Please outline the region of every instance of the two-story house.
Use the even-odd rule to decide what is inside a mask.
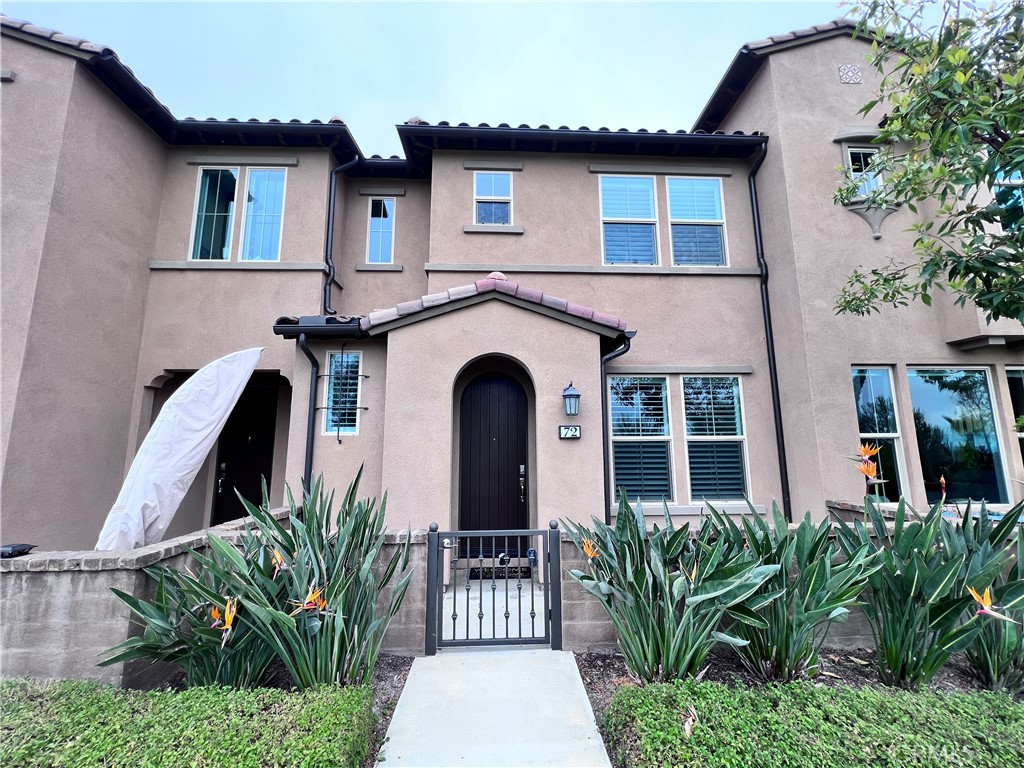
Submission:
[[[737,509],[779,501],[792,515],[825,515],[825,499],[857,500],[864,481],[847,458],[862,440],[882,445],[880,494],[922,506],[938,497],[941,474],[952,498],[1007,504],[1024,498],[1022,445],[1012,421],[1024,412],[1024,326],[1009,320],[990,325],[948,300],[859,318],[833,315],[833,297],[852,268],[909,254],[913,213],[835,207],[831,197],[844,163],[878,184],[868,170],[876,120],[856,118],[876,82],[850,24],[835,23],[743,46],[691,132],[431,124],[415,118],[397,127],[405,158],[364,157],[344,123],[176,119],[109,49],[4,17],[2,159],[3,187],[3,537],[55,549],[91,547],[137,448],[166,398],[195,370],[223,353],[265,346],[259,366],[176,517],[168,536],[239,516],[234,489],[255,498],[265,476],[275,505],[310,475],[344,487],[362,465],[365,494],[388,494],[388,523],[401,528],[488,529],[544,526],[550,519],[610,515],[618,489],[679,515],[696,515],[706,502]]]

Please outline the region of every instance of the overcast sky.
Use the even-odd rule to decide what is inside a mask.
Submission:
[[[3,13],[109,46],[177,117],[328,119],[337,114],[349,125],[364,154],[402,154],[393,126],[416,115],[430,122],[538,124],[639,129],[689,129],[739,47],[746,42],[828,21],[845,13],[837,2],[446,2],[377,2],[369,3],[330,2],[310,3],[3,2]]]

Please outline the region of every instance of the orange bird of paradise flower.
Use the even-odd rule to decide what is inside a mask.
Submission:
[[[224,647],[233,629],[233,620],[236,614],[239,601],[229,598],[226,603],[222,639],[222,648]]]
[[[314,589],[311,584],[305,600],[301,603],[294,601],[288,601],[298,607],[288,615],[294,616],[304,610],[319,610],[323,611],[326,607],[326,600],[321,596],[322,589]]]
[[[274,568],[272,576],[272,580],[275,579],[279,572],[289,569],[284,559],[279,550],[273,549],[272,561],[274,564]]]
[[[983,607],[976,611],[976,615],[985,615],[1008,622],[1012,624],[1016,624],[1016,620],[995,611],[992,609],[999,606],[993,606],[991,592],[991,588],[986,588],[984,594],[979,594],[975,589],[968,587],[968,591],[972,596],[976,602]]]
[[[865,443],[859,446],[858,451],[858,455],[861,460],[867,460],[879,453],[881,446],[877,444],[873,446],[869,444]]]
[[[223,624],[219,608],[213,606],[209,614],[214,621],[210,624],[210,628],[217,628]]]
[[[598,556],[599,552],[598,548],[592,540],[584,538],[582,544],[584,552],[588,559],[592,559]]]
[[[872,461],[865,459],[858,466],[858,470],[868,478],[873,479],[877,476],[877,465]]]

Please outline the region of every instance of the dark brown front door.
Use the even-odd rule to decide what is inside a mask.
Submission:
[[[463,392],[460,411],[460,457],[459,530],[527,529],[529,520],[528,509],[529,488],[528,467],[528,401],[523,387],[509,374],[488,371],[472,379]]]
[[[251,381],[243,392],[227,421],[218,441],[216,465],[216,479],[211,524],[215,525],[245,516],[246,512],[236,493],[236,489],[247,500],[256,505],[262,502],[262,477],[270,486],[273,463],[278,397],[278,386],[274,384]]]

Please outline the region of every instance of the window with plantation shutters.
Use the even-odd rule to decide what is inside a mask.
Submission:
[[[667,383],[665,377],[636,377],[614,376],[609,379],[611,431],[616,497],[622,488],[630,500],[672,500],[670,434]]]
[[[604,254],[604,263],[610,265],[658,265],[655,183],[653,177],[625,176],[601,176],[600,184]]]
[[[669,178],[667,181],[671,230],[673,266],[726,266],[726,254],[721,180],[717,178]]]
[[[687,462],[690,485],[691,500],[742,500],[749,496],[745,470],[745,437],[743,428],[739,379],[735,377],[683,377],[684,410],[686,429]]]
[[[361,352],[333,352],[329,354],[326,379],[324,432],[329,434],[346,435],[358,434],[360,408],[359,403],[361,372]]]

